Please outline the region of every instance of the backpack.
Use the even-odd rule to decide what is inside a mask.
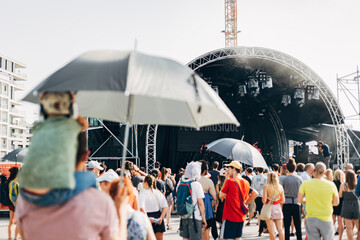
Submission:
[[[8,206],[12,205],[12,203],[9,197],[9,184],[5,176],[1,175],[0,178],[1,182],[0,187],[0,203],[4,206]]]
[[[191,183],[195,181],[183,182],[182,180],[179,184],[177,191],[176,198],[177,196],[176,206],[177,210],[177,214],[182,217],[189,217],[194,214],[195,207],[193,204],[192,196]]]

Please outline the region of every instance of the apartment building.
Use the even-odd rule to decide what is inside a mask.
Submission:
[[[24,117],[25,117],[25,113],[18,110],[17,107],[22,105],[20,102],[15,100],[15,93],[25,89],[23,84],[27,79],[26,74],[24,74],[25,65],[15,60],[0,54],[0,158],[15,149],[21,147],[27,147],[30,143],[31,131],[30,133],[31,126],[25,122]]]

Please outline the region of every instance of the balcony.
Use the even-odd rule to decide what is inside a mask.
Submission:
[[[21,118],[25,116],[25,112],[24,111],[20,111],[16,109],[12,108],[10,110],[10,115],[12,115],[14,117],[19,117]]]
[[[20,81],[26,81],[27,79],[27,75],[20,70],[19,69],[15,69],[14,74],[13,72],[14,76],[14,79]]]

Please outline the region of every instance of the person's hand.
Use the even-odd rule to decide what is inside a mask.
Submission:
[[[163,220],[162,218],[158,218],[158,222],[155,224],[160,225],[161,225],[161,224]]]
[[[203,220],[202,224],[202,228],[206,229],[207,228],[207,224],[206,220]]]
[[[154,223],[154,219],[153,218],[149,218],[150,223],[153,224]]]
[[[171,176],[170,177],[171,180],[175,180],[175,174]]]

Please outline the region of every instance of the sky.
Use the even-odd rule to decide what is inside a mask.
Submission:
[[[28,65],[26,71],[28,78],[26,85],[28,91],[52,73],[80,54],[90,50],[99,49],[132,50],[136,45],[137,51],[171,58],[185,64],[206,53],[225,46],[224,34],[220,32],[225,29],[224,0],[89,0],[20,0],[14,1],[0,0],[0,53]],[[336,95],[336,75],[343,76],[356,71],[356,67],[360,64],[359,18],[360,0],[238,0],[238,30],[242,30],[238,37],[238,46],[264,47],[284,52],[301,61],[311,68],[326,82]],[[351,115],[348,102],[339,100],[345,115]],[[27,120],[31,121],[35,114],[28,110]],[[21,98],[26,92],[17,95]],[[28,109],[33,109],[26,105]]]

